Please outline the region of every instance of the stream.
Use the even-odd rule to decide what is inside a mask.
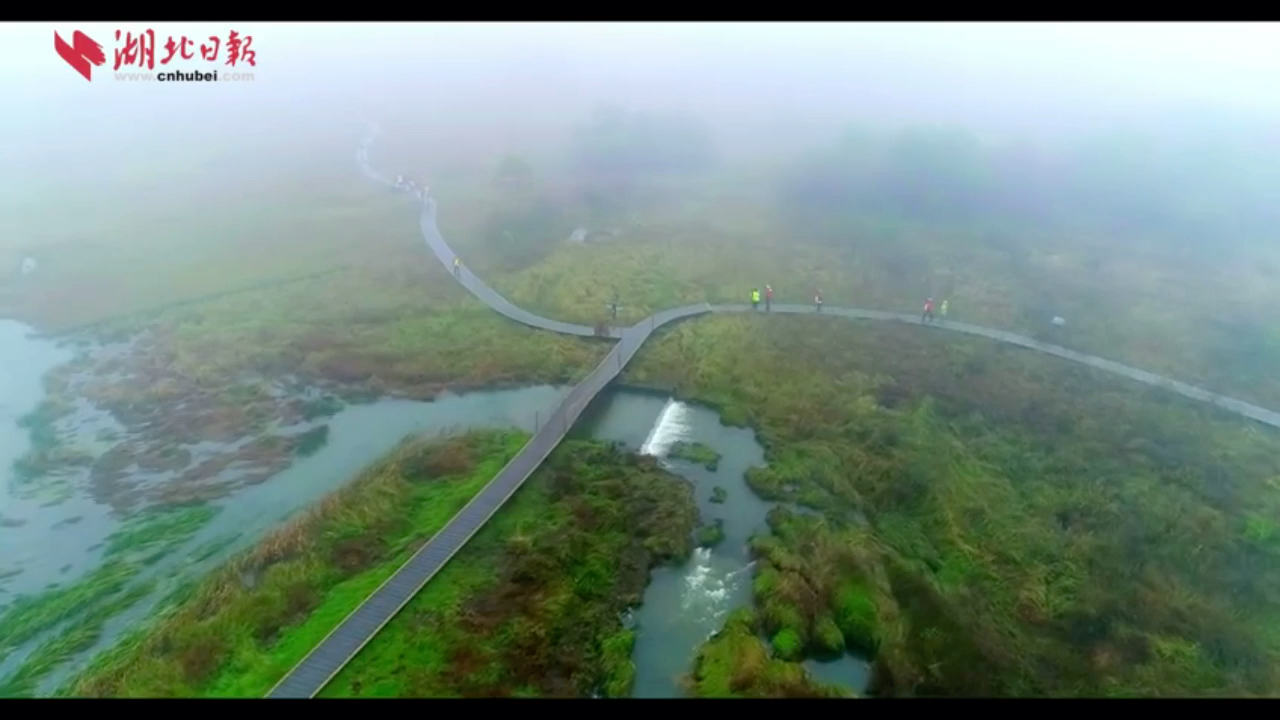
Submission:
[[[751,604],[753,569],[748,542],[750,536],[767,528],[766,516],[775,503],[763,501],[750,490],[745,476],[748,469],[764,463],[764,452],[750,429],[724,426],[716,412],[703,406],[674,400],[666,395],[628,389],[610,389],[598,397],[573,433],[622,443],[631,450],[655,457],[668,470],[692,483],[702,522],[723,521],[724,540],[712,548],[697,548],[688,561],[677,567],[660,567],[653,570],[641,604],[632,617],[637,636],[633,657],[636,667],[634,698],[670,698],[682,696],[680,678],[690,671],[697,647],[719,630],[729,611]],[[809,673],[822,682],[842,684],[862,693],[869,682],[869,665],[864,659],[848,654],[829,662],[804,661]],[[722,455],[716,470],[667,455],[677,441],[700,442]],[[711,503],[712,490],[716,485],[728,491],[724,504]]]
[[[745,484],[746,469],[763,462],[764,453],[751,430],[724,426],[712,410],[641,390],[610,389],[594,401],[572,435],[608,440],[657,458],[663,466],[692,483],[703,522],[723,519],[724,540],[713,549],[699,548],[683,566],[655,568],[642,603],[629,620],[638,629],[634,657],[636,669],[635,697],[679,697],[679,678],[689,671],[695,649],[719,628],[728,612],[751,602],[752,569],[747,538],[766,527],[766,514],[773,505],[756,497]],[[390,399],[347,406],[325,421],[329,427],[328,442],[310,457],[302,457],[260,484],[246,486],[212,502],[221,509],[211,520],[135,580],[161,580],[155,592],[108,622],[99,640],[40,682],[40,694],[48,693],[153,611],[164,596],[181,582],[204,574],[294,514],[340,486],[411,434],[459,432],[475,428],[520,428],[532,432],[538,418],[550,413],[571,388],[544,386],[445,395],[431,402]],[[17,421],[38,406],[43,396],[42,376],[73,357],[70,349],[31,335],[29,328],[12,321],[0,321],[0,479],[0,612],[18,596],[72,583],[103,564],[103,543],[124,521],[91,495],[85,478],[72,479],[56,501],[23,498],[12,464],[30,448],[30,437]],[[850,655],[829,663],[805,662],[814,677],[863,690],[867,679],[867,663]],[[674,442],[701,441],[723,456],[716,470],[667,456]],[[0,662],[0,680],[16,670],[32,650],[51,635],[45,632]],[[71,424],[92,429],[114,422],[85,402]],[[724,504],[710,503],[712,488],[719,485],[728,492]]]

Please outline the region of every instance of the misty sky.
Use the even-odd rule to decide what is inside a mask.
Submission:
[[[339,115],[391,118],[412,112],[462,124],[488,123],[509,129],[541,122],[572,123],[603,100],[641,108],[690,110],[723,130],[744,133],[816,123],[827,129],[855,120],[963,122],[984,129],[1025,132],[1103,123],[1165,108],[1208,104],[1269,113],[1280,109],[1280,27],[1275,23],[470,23],[187,23],[121,24],[123,30],[153,28],[159,37],[225,35],[230,28],[252,37],[258,57],[254,83],[184,86],[113,82],[110,73],[116,24],[8,23],[0,27],[6,103],[0,158],[10,158],[67,143],[72,129],[88,142],[119,134],[209,126],[252,132],[256,126],[292,127]],[[100,40],[109,62],[90,84],[64,64],[52,49],[55,29],[68,38],[78,28]]]
[[[52,33],[81,29],[109,47],[114,30],[152,27],[160,34],[202,36],[234,28],[255,38],[263,73],[278,67],[292,74],[312,65],[329,70],[338,65],[385,70],[390,59],[469,61],[481,64],[503,59],[523,59],[531,52],[559,62],[583,65],[582,72],[589,77],[591,61],[603,61],[609,71],[660,76],[674,69],[697,76],[700,68],[714,77],[745,61],[747,70],[775,64],[837,74],[874,53],[895,64],[933,66],[938,78],[971,75],[994,83],[1032,80],[1165,95],[1210,97],[1248,103],[1276,103],[1280,94],[1275,78],[1280,70],[1280,38],[1276,23],[437,23],[431,24],[329,23],[229,23],[81,24],[7,23],[0,27],[0,54],[7,69],[5,83],[56,82],[50,91],[74,92],[77,87],[52,51]]]

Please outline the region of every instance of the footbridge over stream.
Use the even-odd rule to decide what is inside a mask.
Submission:
[[[656,330],[686,318],[711,313],[754,312],[749,304],[712,305],[707,303],[665,310],[626,328],[609,328],[606,337],[618,341],[597,367],[573,389],[513,459],[475,497],[317,645],[267,695],[276,698],[313,698],[416,594],[514,494],[563,439],[588,405],[623,369]],[[1005,331],[951,321],[925,323],[917,316],[866,309],[823,306],[820,315],[856,319],[900,322],[983,337],[1067,359],[1204,402],[1270,426],[1280,428],[1279,413],[1125,365]],[[515,306],[472,273],[464,264],[454,265],[457,257],[438,230],[436,201],[423,190],[417,196],[421,204],[420,227],[427,246],[464,287],[498,313],[527,326],[583,337],[601,337],[596,328],[547,319]],[[368,152],[377,130],[372,128],[355,154],[359,169],[368,179],[389,187],[404,189],[369,166]],[[771,307],[774,314],[815,314],[814,306],[781,304]]]

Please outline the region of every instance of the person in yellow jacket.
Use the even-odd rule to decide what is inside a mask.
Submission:
[[[944,299],[940,306],[940,318],[945,321],[947,317],[949,304],[949,300]]]
[[[760,294],[758,288],[752,290],[751,299],[753,311],[757,311],[760,299]]]

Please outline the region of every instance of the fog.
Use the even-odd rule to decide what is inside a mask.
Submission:
[[[395,535],[433,521],[471,481],[420,485],[419,478],[474,467],[508,437],[394,458],[339,516],[288,529],[242,565],[256,590],[224,573],[193,595],[169,595],[169,585],[249,541],[288,505],[296,508],[420,421],[411,403],[475,389],[573,381],[608,352],[602,344],[511,324],[460,287],[451,259],[523,310],[562,322],[621,327],[677,306],[744,303],[764,289],[764,311],[658,330],[628,380],[713,403],[725,424],[750,425],[774,464],[730,494],[728,509],[757,493],[862,521],[776,525],[758,567],[780,579],[767,597],[742,574],[776,653],[728,638],[690,668],[701,692],[758,672],[758,688],[793,694],[791,651],[883,646],[872,677],[898,694],[1188,694],[1268,691],[1280,645],[1270,564],[1280,555],[1277,447],[1253,427],[1219,422],[1230,406],[1193,411],[1162,387],[1140,396],[1092,368],[942,331],[968,325],[1014,333],[1280,411],[1280,26],[1273,23],[1198,24],[848,23],[0,23],[0,330],[28,371],[0,367],[0,411],[13,464],[0,532],[49,544],[0,561],[0,583],[41,562],[15,586],[52,592],[0,620],[0,696],[141,619],[142,605],[122,616],[125,574],[167,555],[156,593],[198,600],[79,687],[125,695],[252,692],[400,550]],[[652,497],[658,477],[629,470],[605,493],[550,484],[510,522],[547,511],[555,521],[527,536],[542,556],[535,568],[493,543],[482,567],[505,568],[495,591],[455,581],[461,628],[490,627],[482,653],[421,655],[405,691],[484,689],[446,666],[482,668],[495,687],[546,694],[627,683],[612,612],[627,603],[637,561],[677,548],[676,521],[637,525],[617,508],[634,501],[681,522],[697,519]],[[370,120],[382,127],[367,159],[379,172],[429,184],[453,258],[429,252],[415,200],[359,173],[356,153]],[[251,516],[226,512],[206,530],[184,515],[134,517],[108,538],[105,505],[231,503],[246,482]],[[547,428],[553,392],[546,384],[520,403],[448,418],[458,432],[485,417]],[[860,322],[846,334],[829,308],[860,308],[916,316],[938,299],[940,331]],[[414,638],[412,626],[349,675],[351,691],[393,688],[399,671],[378,664]],[[101,44],[107,60],[86,79],[54,47],[80,33]],[[155,68],[116,67],[117,31],[156,38]],[[319,456],[294,467],[308,492],[269,477],[329,438],[337,461],[310,478]],[[339,397],[394,415],[395,423],[327,420]],[[216,70],[220,82],[142,81],[133,73]],[[56,369],[51,347],[11,328],[14,322],[71,342]],[[226,64],[229,32],[251,41],[255,64]],[[164,66],[166,39],[191,38],[196,56]],[[93,535],[85,556],[106,574],[53,559]],[[526,569],[540,604],[506,602]],[[623,573],[598,574],[598,558],[621,547]],[[563,608],[593,617],[565,640]],[[562,539],[589,541],[598,525],[609,537],[566,555]],[[303,556],[275,551],[326,532]],[[768,661],[729,667],[724,651]],[[220,39],[215,62],[199,57],[210,36]],[[777,308],[815,309],[786,321]],[[404,513],[373,517],[403,499]]]
[[[721,158],[789,160],[831,145],[851,125],[892,131],[913,125],[961,126],[986,142],[1034,142],[1041,151],[1070,148],[1106,133],[1124,131],[1130,149],[1172,134],[1174,153],[1218,153],[1198,145],[1228,146],[1259,161],[1280,114],[1280,36],[1274,23],[1166,24],[809,23],[649,24],[548,23],[332,24],[217,23],[23,24],[0,27],[0,56],[4,58],[3,197],[6,236],[24,231],[13,223],[19,209],[97,182],[125,188],[124,177],[183,177],[183,187],[244,181],[183,157],[253,156],[252,173],[334,153],[368,118],[408,130],[456,165],[487,162],[509,150],[557,158],[570,133],[602,105],[687,116],[706,126]],[[114,31],[156,31],[158,64],[167,36],[201,39],[233,30],[252,38],[254,82],[190,83],[124,82],[113,79]],[[88,83],[55,54],[53,32],[69,39],[77,28],[102,43],[108,60]],[[198,57],[170,68],[208,70]]]
[[[1280,110],[1280,42],[1275,23],[1166,24],[880,23],[598,24],[594,23],[370,24],[173,24],[89,25],[12,24],[0,29],[0,54],[5,61],[7,135],[44,128],[50,133],[18,144],[56,145],[64,127],[120,133],[211,124],[246,132],[300,121],[323,122],[334,112],[386,113],[414,108],[448,109],[454,127],[481,125],[511,130],[528,121],[573,122],[585,109],[603,101],[653,108],[677,108],[701,115],[723,132],[797,122],[830,126],[856,119],[971,123],[993,131],[1073,129],[1200,106],[1239,111]],[[111,82],[115,30],[155,29],[160,46],[166,37],[225,35],[230,28],[252,38],[259,62],[253,84],[224,83],[217,86]],[[98,40],[109,55],[95,82],[85,82],[52,51],[53,32],[69,37],[77,27]],[[198,58],[184,67],[207,68]]]

